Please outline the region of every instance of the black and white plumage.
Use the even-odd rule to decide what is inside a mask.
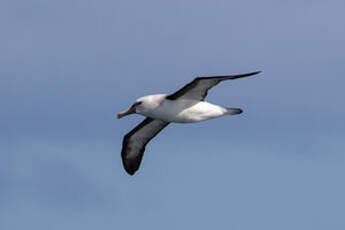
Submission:
[[[148,117],[124,137],[122,150],[121,154],[124,167],[127,172],[132,176],[138,169],[147,143],[161,131],[165,127],[171,122],[180,123],[185,123],[198,122],[226,115],[234,115],[242,113],[242,110],[238,108],[226,108],[203,101],[207,95],[208,90],[222,81],[246,77],[258,74],[260,71],[236,75],[204,77],[198,77],[173,94],[161,94],[145,96],[140,98],[128,109],[122,112],[118,113],[117,117],[120,118],[127,115],[135,113]]]

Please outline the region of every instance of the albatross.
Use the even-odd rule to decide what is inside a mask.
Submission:
[[[123,165],[128,174],[133,175],[139,168],[147,143],[159,133],[164,128],[170,123],[190,123],[203,121],[227,115],[235,115],[243,113],[241,108],[229,108],[216,105],[204,101],[207,95],[209,89],[223,81],[236,79],[256,75],[262,71],[257,71],[249,73],[223,76],[218,76],[198,77],[183,87],[179,90],[172,94],[158,94],[141,97],[135,101],[133,105],[124,111],[117,114],[118,119],[131,114],[140,114],[146,117],[142,122],[131,131],[124,136],[121,154]]]

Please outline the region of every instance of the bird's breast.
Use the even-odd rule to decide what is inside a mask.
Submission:
[[[198,122],[218,117],[223,115],[226,113],[226,109],[219,106],[208,103],[208,102],[192,100],[170,100],[166,99],[159,106],[149,111],[147,111],[145,115],[152,118],[158,119],[169,122],[183,123],[187,123]]]

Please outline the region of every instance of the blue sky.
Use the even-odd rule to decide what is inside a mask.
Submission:
[[[344,183],[345,163],[345,110],[343,105],[345,77],[344,56],[345,50],[344,1],[248,1],[195,1],[121,1],[95,0],[81,1],[5,0],[0,3],[0,106],[0,229],[7,229],[163,229],[293,229],[345,229],[345,187]],[[242,108],[245,112],[239,116],[221,118],[197,124],[171,124],[148,145],[139,173],[132,177],[127,175],[122,167],[120,153],[123,136],[144,118],[134,115],[117,121],[115,114],[128,106],[138,97],[149,94],[173,92],[197,76],[243,73],[262,69],[262,74],[252,78],[222,83],[209,92],[208,101],[221,105]]]

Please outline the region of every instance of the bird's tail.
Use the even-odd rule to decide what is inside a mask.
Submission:
[[[226,108],[227,110],[227,114],[230,115],[235,115],[240,114],[244,111],[242,109],[238,108]]]

